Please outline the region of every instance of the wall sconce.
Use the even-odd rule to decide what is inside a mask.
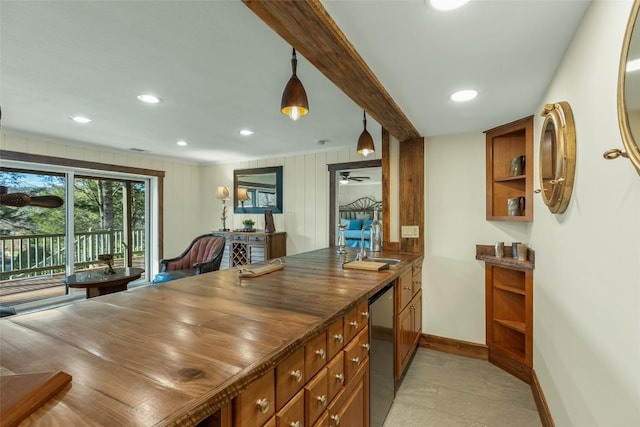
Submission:
[[[369,133],[366,128],[366,113],[367,112],[363,111],[363,122],[364,128],[358,140],[357,148],[357,152],[362,155],[366,156],[371,153],[375,152],[375,148],[372,136]]]
[[[306,115],[309,111],[307,96],[303,86],[296,74],[297,63],[295,47],[294,47],[291,61],[292,67],[292,76],[289,80],[283,92],[281,103],[281,112],[290,117],[293,121],[298,120],[301,116]]]
[[[226,185],[222,187],[218,187],[217,190],[216,198],[222,201],[223,207],[221,218],[223,224],[223,228],[218,231],[230,231],[226,227],[226,221],[227,217],[226,212],[227,207],[226,205],[226,201],[229,200],[229,189]]]
[[[249,193],[248,195],[248,190],[245,188],[238,188],[237,193],[237,200],[241,203],[241,207],[244,208],[244,202],[250,200]]]

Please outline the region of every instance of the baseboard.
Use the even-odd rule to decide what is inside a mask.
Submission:
[[[486,345],[448,338],[426,334],[421,334],[419,345],[421,347],[467,357],[484,360],[488,360],[488,349]]]
[[[555,427],[555,425],[552,418],[548,407],[540,384],[537,376],[534,370],[532,368],[532,379],[530,384],[533,395],[538,411],[541,421],[542,427]]]

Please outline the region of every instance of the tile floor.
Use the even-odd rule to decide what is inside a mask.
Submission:
[[[486,361],[468,358],[431,350],[419,348],[400,388],[383,427],[540,427],[541,423],[532,394],[530,386]]]

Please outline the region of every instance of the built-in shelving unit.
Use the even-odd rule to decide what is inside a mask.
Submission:
[[[485,131],[486,137],[486,220],[514,221],[533,221],[533,115],[519,120]],[[508,200],[517,197],[524,197],[523,210],[521,215],[509,215],[507,206]],[[521,173],[512,176],[511,161],[523,155],[525,162]]]
[[[489,361],[502,368],[526,382],[530,384],[533,359],[533,284],[534,252],[530,250],[528,259],[524,261],[517,260],[511,256],[511,247],[505,247],[505,256],[498,258],[493,255],[494,247],[487,245],[476,245],[476,259],[485,261],[486,334],[486,342],[489,349]]]

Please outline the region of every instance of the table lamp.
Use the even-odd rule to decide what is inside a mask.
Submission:
[[[241,207],[244,208],[244,202],[250,200],[250,197],[246,188],[239,188],[237,192],[237,200],[241,203]]]
[[[226,212],[227,207],[226,206],[226,201],[229,200],[229,189],[227,186],[223,186],[217,188],[216,198],[222,201],[223,208],[221,218],[223,224],[223,228],[218,231],[230,231],[226,227],[226,221],[227,217]]]

